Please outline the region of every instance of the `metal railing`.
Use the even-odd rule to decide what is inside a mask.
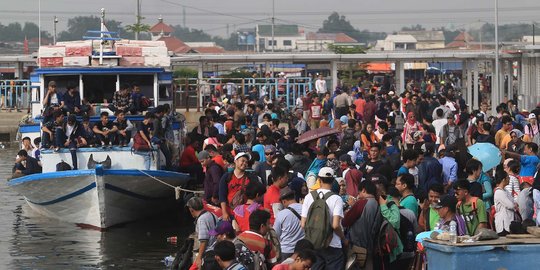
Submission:
[[[313,86],[312,78],[307,77],[293,77],[289,78],[207,78],[203,79],[191,78],[181,78],[175,79],[176,88],[175,97],[176,108],[185,109],[196,109],[198,112],[214,99],[230,99],[237,96],[243,100],[246,97],[250,97],[254,100],[258,100],[267,95],[271,101],[278,101],[284,104],[287,109],[295,106],[295,102],[297,98],[312,90]]]
[[[20,110],[22,109],[27,110],[30,108],[31,94],[31,84],[29,80],[0,80],[0,109],[11,110],[13,109]]]

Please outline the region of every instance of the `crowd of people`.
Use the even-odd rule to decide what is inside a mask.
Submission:
[[[524,226],[534,226],[540,224],[536,211],[540,204],[540,179],[534,179],[540,162],[538,155],[540,104],[531,111],[519,110],[513,100],[493,106],[493,114],[487,102],[482,102],[480,108],[471,110],[454,86],[454,82],[446,81],[431,89],[409,86],[399,95],[383,85],[339,87],[333,91],[320,91],[326,84],[318,83],[312,92],[298,98],[296,109],[288,115],[280,106],[279,100],[271,103],[249,97],[239,100],[226,99],[209,102],[204,114],[186,139],[186,148],[181,154],[179,167],[182,171],[189,172],[204,186],[204,196],[191,198],[186,205],[196,221],[196,253],[191,269],[408,269],[412,265],[424,263],[415,239],[419,232],[437,230],[449,231],[455,226],[457,235],[475,235],[488,228],[502,236],[523,231]],[[468,154],[467,147],[477,143],[490,143],[499,148],[504,158],[500,165],[494,168],[484,168],[483,162]],[[319,128],[330,128],[332,135],[316,136]],[[305,143],[296,142],[308,131],[313,138]]]

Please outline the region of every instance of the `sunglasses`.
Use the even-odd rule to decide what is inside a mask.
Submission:
[[[267,156],[270,156],[274,154],[272,153],[267,153],[265,152],[266,157]]]

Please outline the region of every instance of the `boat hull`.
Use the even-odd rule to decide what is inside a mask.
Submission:
[[[175,190],[170,186],[184,186],[189,179],[189,175],[174,172],[162,171],[118,170],[104,170],[99,167],[93,170],[84,170],[55,172],[31,175],[11,180],[8,185],[22,195],[33,210],[42,215],[87,227],[102,229],[116,225],[133,221],[157,214],[174,206],[175,202]]]

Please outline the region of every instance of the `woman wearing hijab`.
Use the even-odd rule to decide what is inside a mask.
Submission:
[[[524,147],[525,145],[522,139],[523,139],[524,134],[518,129],[514,129],[510,132],[511,140],[507,145],[507,151],[515,153],[522,155],[523,153]]]
[[[422,135],[423,129],[421,124],[417,121],[415,116],[413,112],[409,112],[407,115],[407,120],[404,125],[404,129],[402,135],[402,141],[404,142],[407,149],[412,149],[416,143],[421,142],[422,140]]]

